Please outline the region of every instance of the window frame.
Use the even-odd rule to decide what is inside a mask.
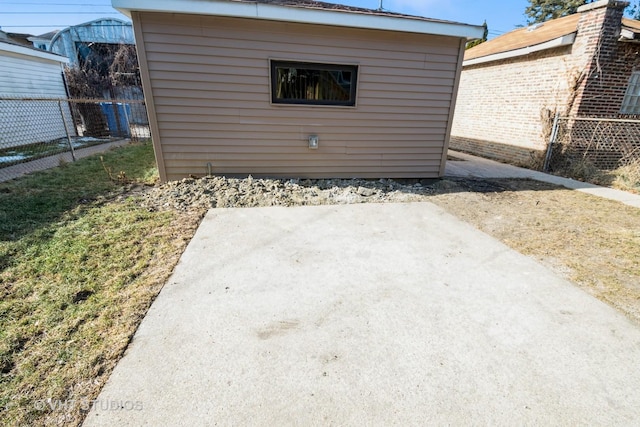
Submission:
[[[314,106],[355,108],[357,105],[357,89],[359,77],[359,64],[347,64],[287,60],[273,59],[269,59],[270,81],[270,90],[271,104],[281,106]],[[276,93],[278,84],[277,79],[277,68],[292,68],[325,71],[347,71],[351,72],[349,100],[345,101],[333,101],[305,99],[277,98]]]
[[[620,109],[620,114],[627,115],[640,115],[640,70],[634,70],[629,78],[627,86]]]

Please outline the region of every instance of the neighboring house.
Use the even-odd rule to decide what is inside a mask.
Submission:
[[[66,28],[58,32],[51,38],[49,50],[60,55],[66,56],[70,62],[70,66],[77,66],[88,56],[92,53],[99,53],[100,49],[111,48],[115,47],[121,44],[135,45],[132,27],[132,24],[123,20],[112,18],[102,18]]]
[[[31,36],[26,39],[31,42],[35,48],[43,50],[50,51],[51,42],[53,38],[60,30],[56,30],[49,32],[36,36]]]
[[[621,117],[640,114],[640,70],[639,63],[640,22],[623,18],[623,10],[629,3],[617,1],[603,0],[580,7],[576,14],[512,31],[468,50],[465,56],[450,146],[457,149],[514,163],[528,164],[546,149],[554,115],[558,113],[584,116]]]
[[[17,33],[8,33],[0,30],[0,41],[2,41],[14,44],[26,46],[32,46],[28,39],[30,36],[29,34]]]
[[[69,121],[70,114],[68,105],[54,102],[40,102],[32,98],[67,98],[62,72],[64,64],[68,62],[67,58],[23,45],[0,40],[0,130],[0,149],[21,145],[52,140],[66,136],[64,124],[61,118],[62,112]],[[73,126],[70,120],[68,125],[72,130]]]
[[[157,1],[112,0],[113,6],[132,17],[157,161],[162,181],[194,175],[214,174],[289,177],[438,177],[443,174],[452,116],[465,42],[482,36],[482,27],[305,0],[278,0],[274,1],[176,0]]]

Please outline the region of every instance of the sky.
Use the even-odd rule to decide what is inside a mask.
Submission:
[[[103,17],[129,19],[111,7],[111,0],[0,0],[0,27],[4,32],[25,33],[37,35],[57,29],[61,29]],[[490,39],[526,23],[524,11],[528,4],[527,0],[388,0],[383,0],[382,7],[389,11],[472,24],[481,25],[485,19],[488,24]],[[380,7],[380,0],[326,0],[330,2],[373,9]]]

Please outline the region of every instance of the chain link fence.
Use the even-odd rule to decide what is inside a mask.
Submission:
[[[29,169],[29,165],[46,158],[61,159],[69,156],[72,162],[80,154],[86,151],[96,151],[97,146],[123,141],[136,141],[150,138],[150,132],[144,100],[66,99],[0,97],[0,170],[20,165],[24,169]],[[34,166],[32,170],[41,169]]]
[[[640,120],[619,119],[611,118],[585,118],[556,116],[554,122],[550,141],[546,155],[543,170],[571,177],[577,171],[589,168],[601,171],[609,171],[626,166],[640,166]]]

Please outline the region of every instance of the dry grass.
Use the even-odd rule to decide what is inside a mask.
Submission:
[[[612,187],[618,189],[635,193],[640,194],[640,159],[626,166],[620,167],[612,172],[613,178],[612,183]]]
[[[567,177],[581,181],[634,193],[640,193],[640,161],[636,161],[613,170],[606,170],[598,168],[586,158],[579,158],[567,163],[564,167],[553,172],[558,175]]]

